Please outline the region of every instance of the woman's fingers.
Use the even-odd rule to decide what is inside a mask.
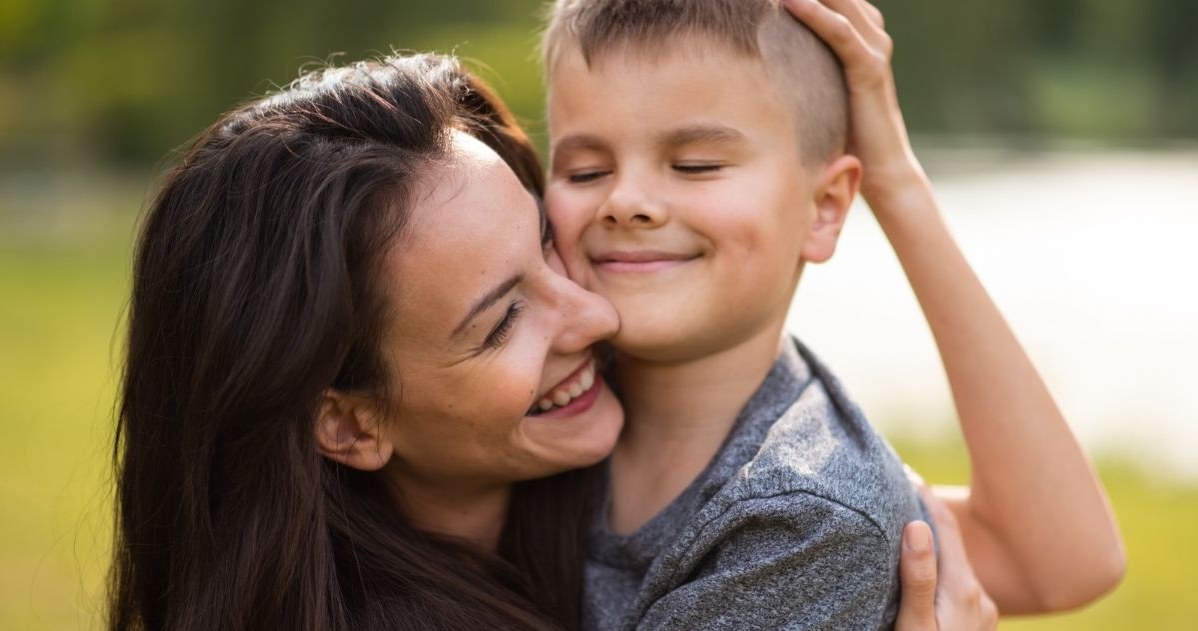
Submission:
[[[937,586],[937,561],[933,550],[931,529],[925,522],[915,521],[906,525],[903,534],[900,563],[901,601],[895,627],[896,631],[934,631],[938,629],[935,601]]]
[[[947,505],[933,495],[928,487],[920,486],[919,491],[935,524],[939,549],[938,574],[938,617],[940,628],[985,631],[993,630],[997,624],[997,609],[993,601],[981,586],[969,562],[957,520]]]
[[[918,490],[935,524],[938,543],[941,552],[940,573],[942,582],[958,585],[966,583],[976,583],[976,579],[968,562],[960,529],[955,516],[945,503],[937,498],[927,486],[920,486]]]

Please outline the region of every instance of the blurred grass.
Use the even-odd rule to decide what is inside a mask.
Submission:
[[[1193,597],[1193,587],[1198,584],[1198,566],[1194,539],[1198,520],[1198,486],[1152,476],[1145,467],[1150,467],[1151,454],[1145,454],[1141,463],[1097,458],[1100,475],[1113,503],[1127,549],[1128,566],[1124,582],[1111,594],[1083,610],[1060,615],[1009,619],[1000,624],[1000,629],[1012,631],[1151,629],[1155,630],[1192,629],[1198,617],[1198,604]],[[905,461],[932,484],[967,484],[968,466],[963,443],[947,439],[916,441],[898,437],[891,440]],[[1028,514],[1027,519],[1037,519],[1036,515]]]
[[[0,507],[0,630],[100,628],[103,587],[111,525],[108,469],[114,387],[119,348],[117,323],[126,298],[133,215],[149,178],[134,178],[121,185],[86,183],[69,186],[53,185],[33,196],[13,192],[11,182],[0,181]],[[1129,566],[1126,581],[1110,596],[1084,611],[1061,616],[1005,622],[1002,629],[1189,629],[1198,617],[1198,606],[1191,594],[1198,577],[1193,537],[1198,521],[1198,488],[1145,474],[1152,455],[1145,453],[1143,465],[1100,460],[1100,468],[1115,505],[1128,546]],[[898,436],[894,440],[903,457],[933,483],[965,483],[967,471],[963,448],[949,440],[919,440]]]
[[[126,270],[132,213],[96,209],[91,218],[118,217],[111,222],[71,221],[39,200],[16,201],[6,194],[0,203],[0,507],[0,629],[91,628],[102,605],[99,590],[107,564],[110,518],[107,464],[115,376],[114,331],[127,291]],[[85,195],[76,202],[96,204],[98,199]]]

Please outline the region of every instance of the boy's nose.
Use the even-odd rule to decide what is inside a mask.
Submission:
[[[607,199],[597,210],[596,221],[607,228],[654,228],[664,224],[669,217],[664,204],[652,193],[649,188],[627,177],[619,179]]]

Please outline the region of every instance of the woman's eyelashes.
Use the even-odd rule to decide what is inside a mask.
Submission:
[[[509,306],[503,317],[496,325],[484,340],[483,349],[494,349],[503,345],[509,337],[520,314],[523,310],[524,306],[522,302],[516,301]]]

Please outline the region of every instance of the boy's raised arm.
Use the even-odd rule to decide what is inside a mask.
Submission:
[[[1004,614],[1055,611],[1080,606],[1109,591],[1121,578],[1126,564],[1121,539],[1101,483],[1034,367],[963,256],[943,220],[929,182],[910,147],[898,103],[890,63],[892,44],[877,9],[862,0],[783,0],[788,9],[828,43],[844,63],[850,101],[851,133],[849,148],[864,164],[863,194],[897,254],[936,340],[973,465],[968,493],[945,497],[959,520],[967,550],[979,578]]]

